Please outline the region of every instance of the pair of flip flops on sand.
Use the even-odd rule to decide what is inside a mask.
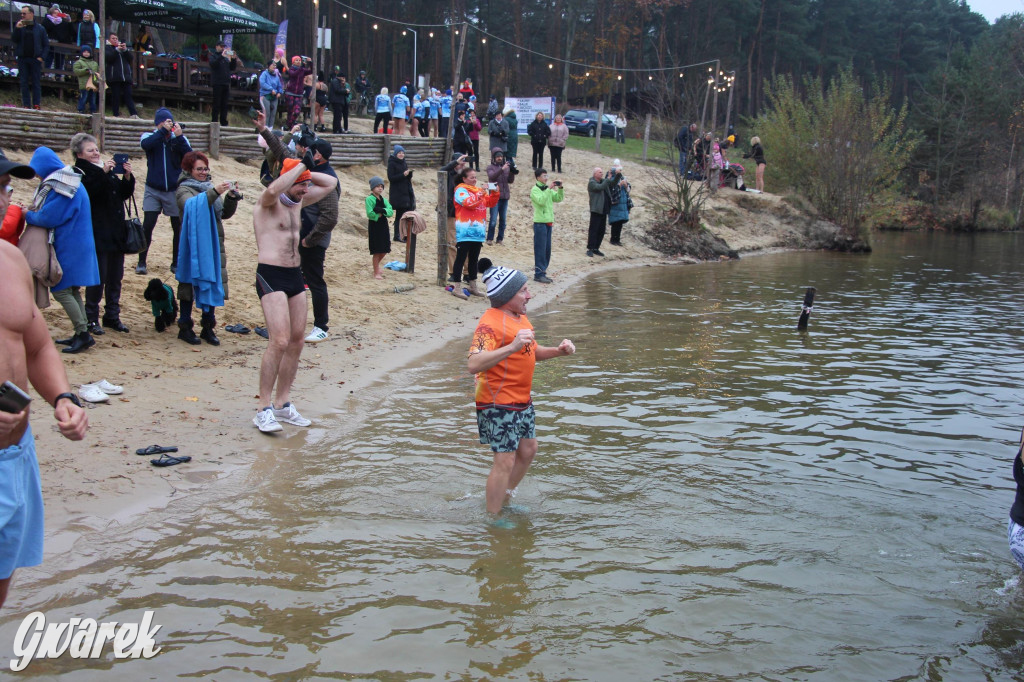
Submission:
[[[177,446],[168,446],[153,445],[136,450],[136,455],[145,456],[160,454],[159,458],[150,460],[152,465],[159,467],[166,467],[188,462],[192,459],[190,456],[174,456],[168,453],[174,453],[178,451]]]
[[[94,403],[105,402],[109,401],[111,395],[121,395],[124,391],[122,386],[112,384],[105,379],[102,379],[98,382],[81,385],[79,391],[79,397],[86,402]]]

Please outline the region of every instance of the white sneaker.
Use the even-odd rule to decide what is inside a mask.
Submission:
[[[253,420],[254,425],[263,433],[272,433],[282,431],[283,427],[279,424],[274,414],[275,411],[268,407],[259,410]]]
[[[309,335],[305,338],[305,342],[313,344],[318,343],[328,338],[327,332],[315,326],[314,326]]]
[[[87,402],[94,403],[106,402],[110,400],[109,395],[103,391],[98,386],[91,384],[85,384],[80,386],[79,393],[80,397]]]
[[[289,402],[283,405],[281,409],[273,408],[273,415],[276,420],[302,427],[310,426],[312,421],[300,415],[292,404]]]
[[[124,390],[122,386],[113,384],[102,378],[100,381],[93,384],[106,394],[111,395],[118,395],[123,394]]]

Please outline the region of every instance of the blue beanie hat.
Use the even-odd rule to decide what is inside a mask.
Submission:
[[[403,86],[405,85],[401,86],[400,91],[401,94],[406,94],[407,92],[407,86]]]
[[[394,145],[392,149],[392,155],[397,155],[397,153],[406,151],[402,145]]]
[[[169,109],[162,107],[157,109],[155,113],[154,120],[155,125],[160,125],[165,121],[169,119],[173,119],[173,116]]]

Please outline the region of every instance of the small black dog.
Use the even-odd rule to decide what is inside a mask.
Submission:
[[[178,306],[172,288],[168,285],[163,283],[160,279],[154,278],[149,283],[144,293],[144,298],[152,303],[153,312],[155,319],[155,328],[157,332],[162,332],[175,322],[178,312]]]

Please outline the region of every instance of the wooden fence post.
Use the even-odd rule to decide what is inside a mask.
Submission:
[[[215,159],[219,159],[220,153],[220,147],[221,127],[219,122],[211,122],[209,132],[209,148],[210,156]]]
[[[391,153],[391,136],[385,132],[383,136],[384,141],[383,152],[383,156],[382,163],[387,165],[389,157]]]
[[[442,287],[446,286],[448,269],[448,252],[449,248],[447,230],[447,198],[448,176],[447,171],[438,171],[437,176],[437,205],[436,212],[438,224],[438,263],[437,284]]]
[[[645,119],[645,123],[643,143],[642,161],[646,164],[648,156],[648,149],[652,117],[650,113],[648,113]]]
[[[91,115],[90,128],[91,126],[91,134],[97,139],[99,148],[103,150],[105,144],[104,135],[104,113],[101,111]]]
[[[603,125],[604,103],[603,99],[599,102],[598,119],[596,126],[596,135],[595,152],[600,153],[601,140]]]

